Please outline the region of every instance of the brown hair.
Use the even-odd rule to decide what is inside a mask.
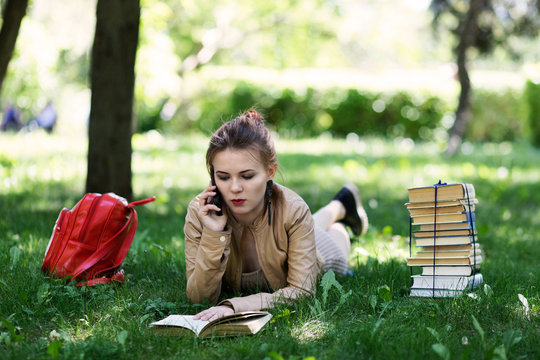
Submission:
[[[234,119],[223,124],[212,136],[206,154],[206,163],[208,171],[212,176],[212,162],[216,154],[221,151],[228,149],[253,149],[259,152],[262,163],[266,167],[276,163],[277,159],[273,141],[270,133],[264,124],[262,116],[255,109],[250,109]]]

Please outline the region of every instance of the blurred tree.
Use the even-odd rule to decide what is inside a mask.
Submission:
[[[1,94],[2,85],[7,71],[8,65],[12,57],[19,31],[22,20],[26,13],[28,5],[28,0],[6,0],[3,4],[4,6],[2,10],[2,27],[0,31],[0,92]]]
[[[98,0],[96,15],[96,27],[91,62],[91,88],[92,92],[89,131],[88,163],[86,187],[86,192],[114,192],[128,199],[132,199],[131,170],[131,138],[133,131],[133,101],[135,74],[134,69],[138,41],[140,10],[139,0]]]
[[[141,27],[140,55],[137,64],[138,83],[136,91],[139,106],[145,104],[152,109],[147,116],[151,125],[157,121],[162,108],[167,107],[171,113],[168,118],[186,117],[185,113],[193,99],[206,95],[201,83],[188,87],[186,78],[208,64],[214,65],[253,66],[282,69],[286,67],[324,67],[329,63],[335,66],[351,66],[342,50],[347,47],[338,40],[336,23],[341,17],[337,4],[324,0],[293,0],[262,2],[247,0],[217,0],[213,1],[171,0],[144,0]],[[150,56],[146,56],[150,51],[163,53],[159,63],[150,63]],[[155,76],[156,67],[168,73],[168,77]],[[144,113],[146,109],[138,109],[138,113]],[[174,53],[174,59],[166,56]],[[139,116],[139,122],[145,120]]]
[[[455,36],[457,44],[454,50],[457,68],[457,73],[461,88],[454,123],[450,130],[446,152],[449,155],[453,155],[460,146],[470,115],[471,82],[468,73],[468,63],[470,49],[475,49],[480,54],[489,54],[496,48],[502,48],[515,57],[520,55],[512,47],[510,39],[521,36],[537,36],[540,28],[540,0],[432,0],[430,7],[434,15],[433,19],[434,29],[444,27]]]

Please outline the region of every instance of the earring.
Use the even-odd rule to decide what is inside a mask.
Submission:
[[[273,182],[272,180],[268,180],[266,186],[265,197],[268,198],[267,206],[268,218],[268,224],[270,227],[271,223],[271,199],[273,194],[272,185],[273,187]]]

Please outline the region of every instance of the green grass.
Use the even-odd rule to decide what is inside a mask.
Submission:
[[[370,220],[369,234],[354,242],[351,258],[354,274],[346,277],[324,278],[316,297],[273,309],[274,319],[261,333],[251,337],[199,340],[153,336],[148,329],[149,323],[171,313],[195,313],[202,308],[188,302],[185,293],[183,222],[188,201],[207,184],[203,155],[208,140],[202,136],[166,137],[153,133],[134,137],[134,187],[137,199],[156,194],[157,201],[139,208],[139,229],[124,265],[128,280],[123,285],[80,289],[45,276],[39,270],[53,225],[62,206],[70,208],[82,197],[84,189],[86,141],[79,139],[34,133],[0,136],[0,359],[43,358],[82,359],[242,358],[295,359],[387,358],[438,359],[540,358],[539,307],[540,246],[538,237],[540,225],[540,152],[522,144],[504,144],[465,145],[466,153],[451,159],[443,157],[437,144],[414,144],[405,140],[388,141],[350,137],[348,141],[325,139],[276,141],[281,170],[277,180],[300,193],[314,211],[326,203],[345,181],[353,181],[360,186]],[[405,258],[408,253],[408,214],[403,204],[407,199],[407,187],[434,184],[440,179],[449,182],[472,182],[477,190],[477,227],[486,257],[482,271],[487,286],[469,296],[453,299],[412,299],[407,296],[410,280]],[[530,308],[527,313],[518,293],[527,299]]]

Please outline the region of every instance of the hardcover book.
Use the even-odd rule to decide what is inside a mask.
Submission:
[[[466,236],[443,236],[437,237],[416,238],[416,246],[424,246],[422,247],[431,246],[439,246],[460,245],[464,245],[471,244],[478,241],[478,237]]]
[[[448,275],[438,276],[433,276],[413,275],[413,282],[412,289],[431,289],[429,290],[437,289],[458,290],[473,289],[478,286],[483,282],[483,277],[481,273],[469,276],[452,276]]]
[[[433,274],[438,275],[446,275],[465,276],[469,276],[475,273],[480,268],[480,264],[476,264],[476,266],[469,265],[449,266],[422,266],[422,275],[432,276]]]
[[[437,289],[433,290],[434,289],[411,289],[410,297],[432,297],[436,298],[445,297],[455,297],[460,296],[464,294],[464,290]]]
[[[474,221],[475,219],[474,213],[470,212],[466,212],[464,213],[438,214],[423,215],[419,215],[413,216],[413,225],[434,224],[440,225],[443,224],[450,224],[468,222]]]
[[[479,203],[477,198],[470,198],[468,199],[444,200],[438,199],[436,204],[434,201],[409,202],[405,204],[408,210],[422,208],[434,208],[435,206],[438,208],[437,212],[441,208],[452,206],[462,206],[465,212],[465,206],[469,206],[469,205],[473,206]]]
[[[415,238],[431,238],[435,236],[439,237],[450,236],[467,236],[472,235],[477,233],[476,228],[474,233],[472,229],[452,229],[448,230],[436,230],[438,231],[430,230],[422,230],[414,231],[413,234]]]
[[[456,213],[471,212],[475,210],[475,205],[468,206],[458,205],[453,206],[437,207],[435,212],[435,207],[426,207],[410,208],[409,211],[410,215],[413,217],[421,215],[428,215],[432,216],[436,213],[437,215],[442,214],[451,214]]]
[[[473,222],[467,221],[462,221],[464,222],[454,223],[446,223],[428,224],[424,224],[420,225],[420,231],[449,230],[471,230],[472,232],[474,226]]]
[[[482,262],[482,258],[481,254],[476,256],[448,257],[409,257],[407,260],[407,265],[411,266],[448,265],[468,265],[479,264]]]
[[[448,251],[453,250],[451,251],[458,250],[469,250],[474,253],[474,250],[479,250],[480,248],[480,244],[478,243],[469,243],[471,244],[459,245],[450,245],[438,246],[440,245],[434,246],[424,246],[423,249],[425,251]]]
[[[425,187],[410,188],[408,189],[410,202],[417,202],[436,201],[469,199],[475,198],[475,190],[472,184],[459,183],[455,184],[449,184]],[[435,199],[435,187],[437,187],[437,199]]]
[[[431,258],[435,257],[435,258],[464,257],[472,257],[481,255],[481,248],[476,248],[465,250],[447,250],[443,248],[445,247],[436,246],[437,250],[436,251],[430,250],[423,250],[417,252],[416,257],[423,258]]]

